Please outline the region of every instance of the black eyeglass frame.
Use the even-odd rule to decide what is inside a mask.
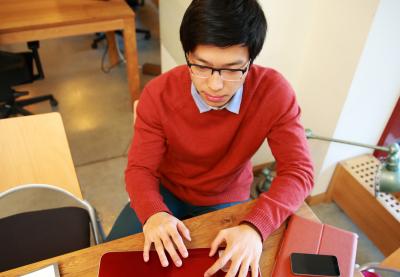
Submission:
[[[238,81],[242,80],[242,79],[245,74],[249,69],[251,64],[251,59],[247,62],[244,69],[238,68],[235,69],[231,68],[216,68],[208,66],[196,64],[194,63],[190,63],[187,56],[185,56],[186,62],[192,74],[199,78],[205,78],[203,79],[209,78],[215,73],[213,72],[218,72],[220,77],[224,80],[227,81]],[[242,73],[241,79],[235,80],[224,79],[220,72],[223,70],[234,72],[238,72],[241,71]],[[211,75],[207,77],[197,75],[194,73],[193,72],[191,68],[192,66],[196,66],[205,69],[210,69],[211,71]]]

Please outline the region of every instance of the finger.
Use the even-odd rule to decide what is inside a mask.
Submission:
[[[151,245],[151,242],[147,239],[145,239],[144,247],[143,252],[143,258],[145,262],[148,262],[149,260],[149,253]]]
[[[224,240],[224,234],[221,230],[213,241],[211,245],[211,247],[209,255],[210,257],[214,255],[220,245]]]
[[[230,260],[231,256],[231,252],[229,251],[225,251],[223,255],[205,272],[204,276],[206,277],[211,276],[226,265],[226,263]]]
[[[183,242],[182,238],[176,229],[171,231],[171,236],[173,241],[177,247],[180,253],[184,258],[188,257],[188,252],[186,247],[184,243]]]
[[[240,270],[238,277],[243,277],[247,276],[248,270],[249,272],[250,261],[249,259],[245,259],[244,261],[243,259]]]
[[[258,273],[259,267],[257,260],[256,260],[252,262],[251,267],[252,277],[258,277]]]
[[[177,227],[180,233],[189,241],[191,241],[190,232],[188,228],[186,227],[182,221],[178,221]]]
[[[157,238],[154,242],[155,247],[158,254],[159,259],[163,267],[167,267],[169,263],[168,264],[168,260],[165,254],[163,245],[159,238]]]
[[[232,262],[226,275],[226,277],[232,277],[236,276],[236,274],[238,271],[242,261],[241,257],[240,259],[236,259],[233,261]]]
[[[179,268],[182,264],[182,262],[178,254],[175,249],[174,245],[168,235],[166,235],[166,236],[162,238],[162,241],[165,249],[166,249],[175,265]]]

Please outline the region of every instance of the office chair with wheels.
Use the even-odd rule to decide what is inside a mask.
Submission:
[[[56,186],[41,184],[31,184],[27,185],[21,185],[10,189],[0,194],[0,272],[70,252],[84,248],[89,247],[91,243],[98,244],[103,241],[103,234],[101,226],[97,219],[94,208],[86,201],[78,198],[69,192]]]
[[[32,113],[25,109],[25,106],[45,101],[49,101],[52,107],[59,105],[57,101],[51,94],[22,100],[17,100],[17,98],[30,94],[26,91],[17,91],[12,88],[12,86],[29,83],[44,78],[44,74],[38,52],[39,44],[38,40],[32,42],[28,42],[28,47],[31,51],[30,52],[14,53],[0,51],[0,118],[6,118],[13,115],[31,115]],[[34,73],[34,63],[37,70],[37,74]]]
[[[96,38],[92,41],[91,48],[93,49],[97,49],[98,47],[98,43],[99,43],[107,38],[106,37],[104,33],[96,33]],[[133,9],[131,10],[136,10],[139,6],[143,6],[144,4],[144,0],[126,0],[126,3]],[[136,28],[136,33],[144,34],[144,39],[147,40],[151,38],[151,33],[149,30],[138,28]],[[120,31],[116,31],[116,34],[122,36],[122,32]]]
[[[140,6],[144,6],[144,0],[126,0],[127,4],[134,10],[135,10]],[[151,34],[149,30],[138,28],[136,28],[136,33],[144,34],[144,38],[147,40],[151,38]]]

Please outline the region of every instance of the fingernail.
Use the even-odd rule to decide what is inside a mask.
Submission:
[[[163,267],[167,267],[169,265],[168,262],[164,261],[162,264]]]
[[[175,262],[175,263],[177,267],[180,267],[182,265],[182,261],[178,260]]]
[[[148,256],[144,256],[144,261],[147,262],[148,262],[149,258]]]

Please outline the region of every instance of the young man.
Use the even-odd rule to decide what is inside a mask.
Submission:
[[[255,206],[238,226],[222,230],[211,245],[211,255],[215,254],[217,248],[224,240],[227,244],[224,254],[204,275],[211,276],[231,260],[231,265],[227,276],[245,276],[250,267],[253,276],[257,276],[259,259],[262,251],[262,242],[291,214],[298,208],[313,187],[313,167],[310,159],[304,132],[299,120],[300,112],[293,90],[285,79],[276,71],[252,64],[263,46],[267,25],[263,12],[256,0],[194,0],[185,13],[180,30],[180,36],[188,65],[179,66],[151,81],[143,91],[138,105],[133,142],[129,153],[126,174],[126,187],[130,197],[132,209],[128,207],[123,212],[129,219],[129,229],[122,234],[111,231],[111,238],[142,231],[142,223],[145,240],[143,258],[148,262],[150,246],[154,244],[162,265],[168,266],[167,253],[177,267],[183,264],[181,257],[187,257],[188,253],[182,238],[190,240],[190,232],[180,219],[200,214],[247,201],[253,177],[250,159],[266,138],[277,162],[277,175],[269,191],[260,195]]]

